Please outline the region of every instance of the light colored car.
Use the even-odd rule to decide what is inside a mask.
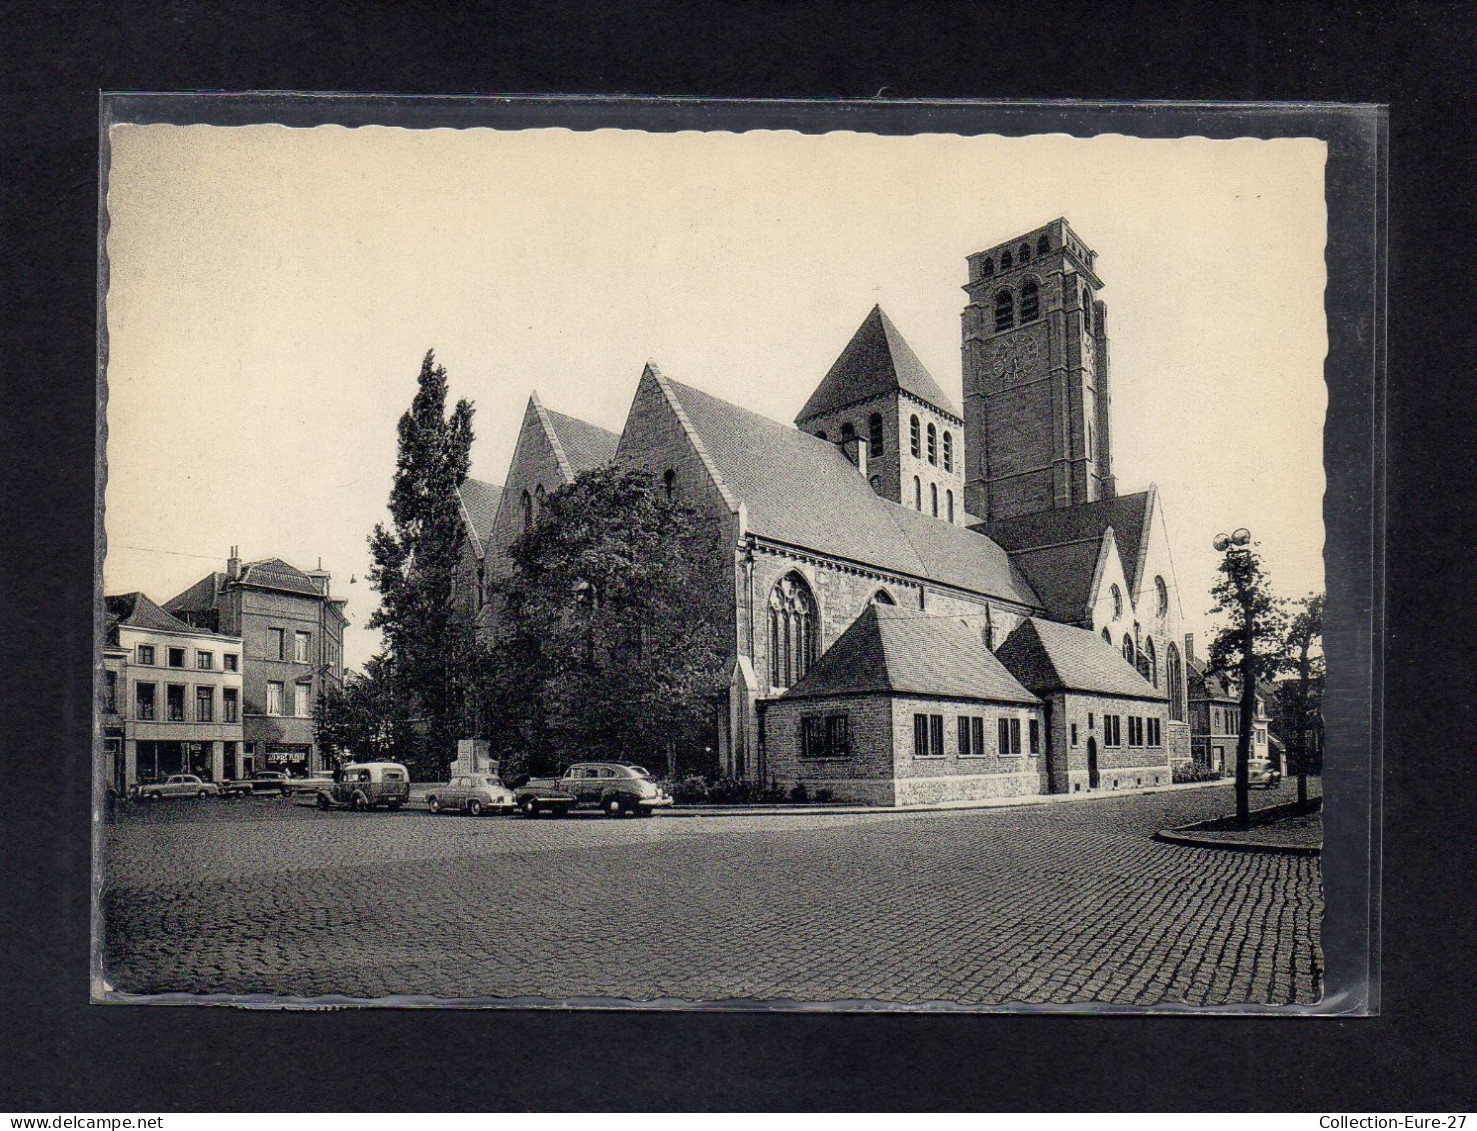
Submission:
[[[515,796],[520,812],[529,817],[535,817],[544,810],[558,816],[580,806],[598,807],[610,817],[620,817],[629,813],[644,817],[653,816],[658,809],[672,806],[673,800],[644,768],[626,763],[610,762],[606,763],[579,763],[571,766],[561,778],[531,779],[518,789]]]
[[[513,793],[505,787],[496,776],[484,774],[454,775],[445,786],[438,786],[427,795],[427,806],[434,814],[451,808],[475,817],[486,811],[504,813],[512,812],[516,807]]]
[[[202,798],[220,795],[220,787],[214,782],[205,780],[193,774],[176,774],[168,776],[165,781],[140,785],[135,789],[135,795],[139,800],[159,801],[167,798],[188,797]]]
[[[365,811],[381,806],[394,810],[399,808],[409,799],[409,772],[403,764],[391,762],[352,763],[341,768],[329,784],[316,790],[315,803],[320,810],[327,810],[346,805],[358,811]]]
[[[1278,769],[1274,768],[1268,759],[1251,759],[1248,764],[1248,786],[1253,787],[1260,787],[1268,789],[1276,789],[1280,784],[1282,775]]]

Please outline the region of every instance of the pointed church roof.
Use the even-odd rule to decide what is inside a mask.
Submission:
[[[871,603],[800,681],[782,696],[788,699],[867,693],[910,694],[1036,705],[1040,701],[1022,686],[985,646],[979,629],[962,619],[936,616]]]
[[[617,434],[577,418],[549,410],[543,409],[554,446],[567,464],[571,477],[585,471],[607,464],[614,458],[619,441]]]
[[[1141,699],[1164,700],[1167,695],[1151,685],[1123,656],[1117,649],[1090,630],[1037,618],[1025,618],[1010,634],[997,651],[998,659],[1025,686],[1040,696],[1061,690]]]
[[[1000,547],[986,536],[880,498],[835,445],[664,377],[653,364],[642,378],[655,381],[673,406],[731,506],[744,508],[748,530],[776,541],[1030,607],[1042,607],[1031,587]]]
[[[1112,527],[1127,580],[1138,591],[1141,554],[1149,528],[1156,491],[1153,486],[1147,491],[1073,506],[987,521],[976,527],[1006,549],[1033,578],[1045,569],[1086,562],[1085,574],[1074,569],[1062,576],[1062,584],[1080,575],[1080,602],[1086,602],[1101,541],[1107,529]],[[1090,543],[1090,552],[1068,553],[1068,547]]]
[[[961,419],[960,411],[938,385],[881,307],[875,305],[796,418],[796,423],[883,395],[901,390],[934,406],[957,419]]]

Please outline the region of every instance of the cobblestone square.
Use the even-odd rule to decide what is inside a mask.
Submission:
[[[663,816],[655,820],[467,818],[425,812],[324,813],[279,799],[182,801],[122,814],[105,828],[104,958],[108,983],[118,992],[382,996],[409,993],[450,999],[607,997],[625,999],[952,1002],[968,1006],[1102,1001],[1126,1005],[1314,1002],[1320,993],[1322,892],[1318,858],[1184,847],[1154,841],[1155,830],[1225,813],[1234,807],[1230,787],[1216,787],[1008,808],[906,813]]]

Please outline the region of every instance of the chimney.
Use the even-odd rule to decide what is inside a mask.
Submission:
[[[1184,637],[1184,642],[1185,660],[1187,665],[1195,661],[1194,650],[1194,633],[1186,633]]]
[[[230,549],[230,553],[226,565],[226,576],[229,581],[234,581],[239,578],[241,570],[241,564],[239,556],[239,547],[234,545]]]
[[[330,573],[322,568],[321,556],[316,569],[307,571],[307,575],[313,582],[319,593],[326,598],[329,594]]]
[[[846,458],[854,464],[863,478],[867,478],[868,472],[868,443],[866,439],[854,436],[850,436],[843,439],[839,445]]]

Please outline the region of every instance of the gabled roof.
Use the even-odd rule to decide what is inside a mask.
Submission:
[[[223,572],[214,572],[206,575],[187,589],[165,603],[165,608],[174,614],[215,611],[217,595],[225,583],[226,577]]]
[[[938,385],[892,322],[879,306],[874,306],[841,354],[813,393],[796,419],[796,423],[901,389],[959,419],[960,411]]]
[[[1081,603],[1086,602],[1099,545],[1106,529],[1113,528],[1125,574],[1130,584],[1137,587],[1140,555],[1148,528],[1155,491],[1151,490],[1059,509],[1050,509],[1025,515],[987,521],[979,528],[1013,555],[1061,548],[1080,543],[1091,543],[1093,557],[1081,582]],[[1052,559],[1059,563],[1065,562],[1069,555]]]
[[[616,434],[577,418],[544,409],[543,413],[550,427],[552,441],[567,463],[571,476],[607,464],[614,458],[620,437]]]
[[[313,580],[307,574],[279,558],[270,558],[244,564],[237,582],[242,586],[265,588],[317,597],[321,595]]]
[[[1026,618],[1010,634],[997,651],[998,658],[1023,685],[1039,695],[1062,690],[1142,699],[1165,700],[1166,694],[1155,688],[1129,663],[1117,649],[1090,630],[1037,618]]]
[[[986,648],[980,630],[963,619],[934,616],[876,604],[870,604],[804,677],[781,697],[788,699],[859,693],[916,694],[939,698],[962,698],[1034,705],[1040,700],[1024,688]]]
[[[1085,619],[1091,585],[1099,555],[1101,538],[1068,543],[1010,554],[1010,561],[1020,569],[1040,598],[1048,616],[1055,620],[1077,624]]]
[[[999,546],[987,537],[880,498],[835,445],[662,376],[655,366],[648,366],[648,376],[657,382],[702,448],[721,489],[736,507],[743,504],[748,531],[784,543],[1030,607],[1040,607],[1036,595]]]
[[[465,521],[469,528],[470,540],[478,555],[482,554],[485,543],[491,532],[499,501],[503,491],[502,487],[488,482],[467,478],[459,488],[458,493]]]
[[[199,635],[199,630],[172,615],[142,592],[132,592],[124,594],[104,597],[110,635],[117,626],[133,627],[145,630],[172,632]]]

